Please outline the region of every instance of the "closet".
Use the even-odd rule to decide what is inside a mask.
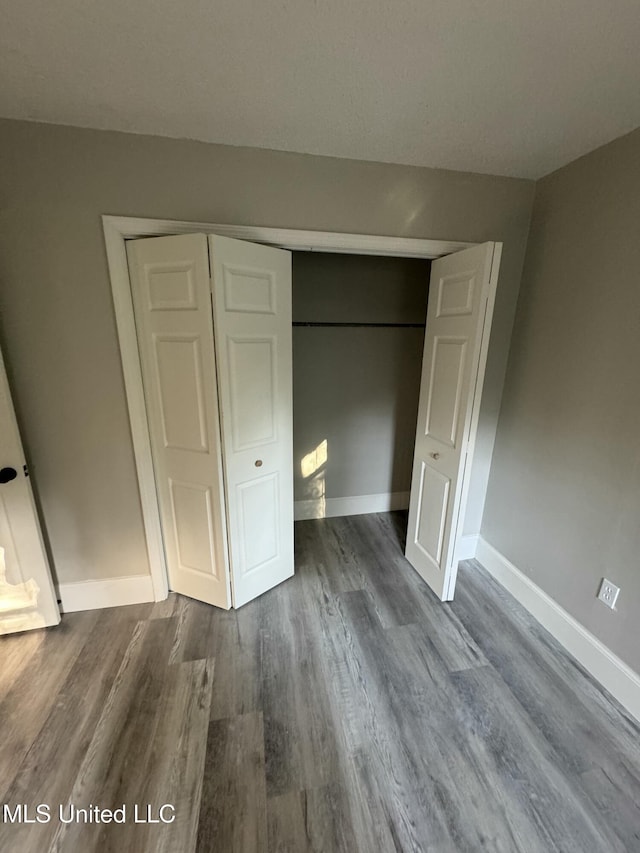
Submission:
[[[295,251],[293,255],[293,379],[294,424],[293,439],[295,513],[296,519],[377,512],[408,507],[425,329],[430,260],[422,259]]]
[[[353,499],[387,500],[391,505],[354,511],[378,511],[409,503],[407,558],[444,601],[453,596],[457,564],[454,556],[464,513],[500,257],[500,244],[482,244],[432,261],[425,334],[424,320],[429,271],[426,261],[402,261],[393,272],[393,259],[298,255],[294,265],[300,283],[292,316],[292,252],[215,235],[187,234],[127,241],[127,256],[142,382],[169,588],[224,608],[242,605],[294,574],[293,528],[295,479],[298,517],[353,512]],[[292,329],[298,353],[296,437],[294,446],[292,399]],[[395,286],[386,286],[380,271],[387,263],[386,278],[397,278]],[[356,264],[368,266],[368,273],[354,276]]]

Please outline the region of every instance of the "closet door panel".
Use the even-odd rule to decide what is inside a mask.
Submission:
[[[254,449],[277,440],[276,400],[277,394],[277,381],[276,372],[278,364],[277,339],[273,336],[263,338],[234,336],[229,336],[227,340],[228,354],[231,431],[232,449],[237,452],[247,449]]]
[[[231,598],[224,510],[220,433],[207,239],[205,235],[194,234],[130,241],[127,250],[146,404],[170,589],[226,609],[231,606]]]
[[[477,425],[499,265],[501,244],[486,243],[436,260],[432,263],[409,514],[406,554],[408,560],[442,600],[453,599],[457,570],[456,554],[462,530]]]
[[[227,510],[234,607],[239,607],[294,574],[293,532],[292,362],[291,299],[291,255],[286,251],[211,235],[210,243],[216,345],[221,406],[224,468],[227,487]]]

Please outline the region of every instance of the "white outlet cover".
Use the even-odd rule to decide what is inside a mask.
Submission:
[[[603,577],[597,597],[601,601],[607,606],[612,609],[615,609],[615,604],[621,589],[607,579]]]

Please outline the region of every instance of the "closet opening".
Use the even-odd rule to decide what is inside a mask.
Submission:
[[[292,252],[293,404],[294,499],[295,520],[364,514],[408,509],[419,397],[431,261],[427,259],[296,251]],[[406,534],[406,517],[401,522],[402,535]]]
[[[404,556],[443,602],[453,598],[470,485],[502,246],[490,241],[481,244],[104,216],[103,222],[155,600],[165,599],[169,588],[224,608],[241,606],[294,575],[293,520],[378,513],[409,508]],[[484,480],[473,499],[483,500]]]

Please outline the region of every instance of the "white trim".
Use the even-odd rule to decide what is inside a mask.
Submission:
[[[640,721],[640,676],[635,672],[505,557],[480,536],[478,543],[476,558],[488,572],[508,590],[590,673],[602,685],[636,718]]]
[[[396,510],[408,509],[410,492],[398,492],[344,497],[340,498],[319,498],[294,502],[294,517],[296,521],[301,520],[331,517],[338,517],[385,512]]]
[[[137,575],[90,581],[85,581],[60,584],[61,610],[65,613],[150,602],[154,602],[154,590],[151,575]]]
[[[301,230],[225,224],[112,216],[104,215],[102,219],[106,235],[107,229],[124,239],[190,233],[214,233],[218,235],[261,243],[287,249],[338,253],[383,255],[432,259],[478,245],[470,242],[408,238],[402,237]]]
[[[475,558],[479,539],[479,534],[465,534],[460,537],[457,544],[456,561],[461,561]]]
[[[112,290],[132,438],[140,495],[147,549],[155,600],[165,600],[168,594],[168,580],[159,508],[157,498],[149,432],[143,387],[124,236],[116,225],[103,216],[106,251]]]
[[[426,258],[430,260],[477,244],[467,242],[420,239],[273,228],[102,215],[108,268],[111,284],[140,496],[147,549],[155,600],[164,600],[168,594],[168,579],[159,510],[157,499],[146,410],[139,357],[125,245],[125,240],[129,239],[187,233],[214,233],[224,236],[254,241],[289,249]]]

